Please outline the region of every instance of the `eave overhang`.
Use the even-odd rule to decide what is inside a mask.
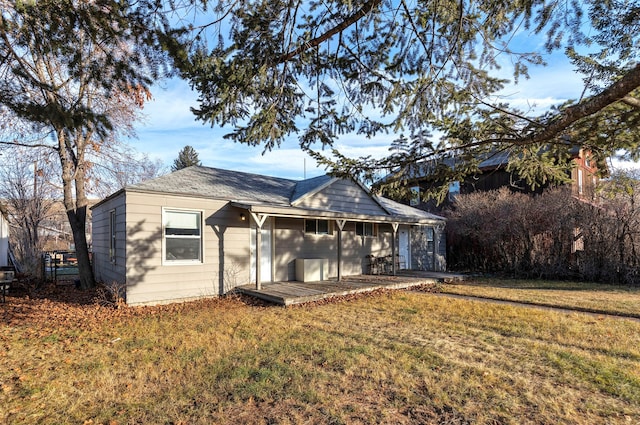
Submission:
[[[443,224],[446,220],[441,217],[415,217],[395,215],[379,215],[357,214],[339,211],[322,210],[294,207],[284,205],[278,206],[279,205],[246,202],[240,201],[231,201],[229,204],[237,208],[244,209],[252,213],[287,218],[298,218],[302,219],[307,218],[339,220],[380,223],[416,225],[428,225]]]

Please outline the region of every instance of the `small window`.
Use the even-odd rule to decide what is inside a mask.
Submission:
[[[164,261],[169,262],[202,262],[202,213],[195,211],[163,210]]]
[[[330,230],[330,225],[328,220],[321,220],[317,219],[315,220],[305,220],[305,233],[310,234],[326,235],[331,233]]]
[[[376,227],[374,223],[357,222],[356,225],[356,235],[360,236],[371,237],[376,236]]]
[[[420,204],[420,188],[419,186],[415,186],[410,188],[411,194],[410,202],[410,206],[416,206]]]
[[[115,264],[116,260],[116,211],[112,209],[109,213],[109,256],[110,262]]]
[[[583,184],[583,171],[580,169],[578,169],[578,192],[581,196],[583,193],[583,189],[584,191]]]
[[[431,227],[427,227],[429,228],[426,228],[427,251],[433,254],[435,245],[434,244],[434,229]]]

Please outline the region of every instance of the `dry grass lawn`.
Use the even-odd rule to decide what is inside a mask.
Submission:
[[[287,309],[256,304],[242,298],[207,300],[165,307],[112,309],[91,304],[12,297],[0,309],[0,422],[10,424],[268,424],[272,423],[391,424],[640,424],[640,322],[438,297],[425,292],[384,292]]]
[[[531,280],[499,279],[476,278],[452,284],[441,285],[440,291],[446,293],[482,297],[486,298],[529,303],[546,306],[577,309],[593,312],[636,317],[640,318],[640,287],[635,287],[578,282]]]

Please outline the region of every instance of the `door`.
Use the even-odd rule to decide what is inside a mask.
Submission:
[[[401,225],[398,229],[398,251],[400,263],[399,266],[400,269],[411,269],[411,265],[410,263],[411,259],[410,238],[410,227],[406,225]]]
[[[260,265],[261,269],[261,273],[260,282],[272,282],[272,229],[271,218],[267,218],[264,223],[261,230],[261,261]],[[256,233],[257,225],[253,222],[252,225],[250,235],[251,280],[252,284],[256,282],[255,275],[256,277]]]

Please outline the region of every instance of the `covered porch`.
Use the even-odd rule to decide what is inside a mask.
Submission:
[[[445,270],[444,261],[438,261],[442,235],[445,224],[445,219],[399,204],[388,205],[383,212],[348,212],[325,209],[269,205],[269,204],[233,201],[231,206],[239,209],[242,221],[249,217],[251,230],[250,263],[250,279],[252,284],[242,286],[244,292],[260,293],[268,286],[272,292],[283,292],[279,285],[285,284],[290,292],[292,285],[312,281],[314,286],[302,285],[298,290],[310,296],[316,293],[320,284],[329,278],[326,285],[339,284],[341,288],[349,288],[347,293],[359,292],[363,282],[353,277],[362,274],[396,275],[402,270]],[[315,271],[310,279],[305,271],[310,269]]]
[[[386,275],[362,275],[342,277],[339,281],[335,278],[328,280],[313,282],[290,281],[282,282],[263,282],[259,290],[254,284],[240,286],[236,288],[238,292],[282,306],[287,306],[317,301],[334,297],[374,291],[380,289],[406,289],[422,285],[440,283],[464,279],[463,275],[439,272],[415,271],[403,271],[394,276]]]

